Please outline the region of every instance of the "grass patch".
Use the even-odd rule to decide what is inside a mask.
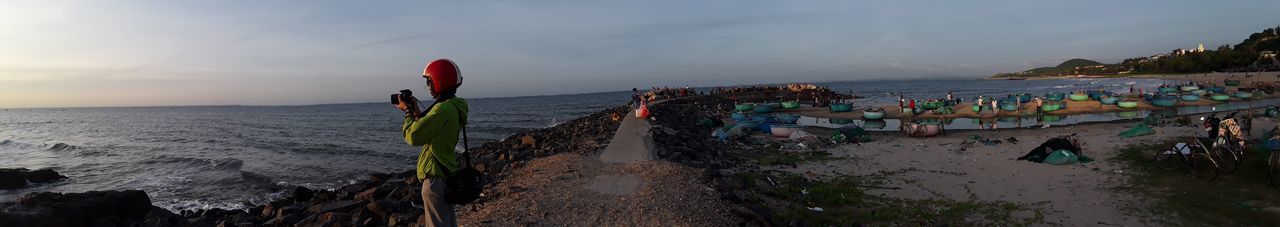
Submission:
[[[1280,223],[1280,189],[1270,186],[1266,177],[1267,167],[1265,161],[1266,155],[1259,150],[1253,149],[1246,151],[1245,160],[1235,174],[1221,173],[1216,181],[1211,182],[1196,178],[1184,170],[1166,171],[1156,167],[1153,158],[1154,152],[1165,149],[1175,143],[1170,141],[1156,144],[1140,145],[1125,148],[1111,160],[1126,164],[1130,172],[1128,183],[1115,189],[1137,195],[1144,200],[1148,212],[1167,224],[1176,224],[1194,226],[1274,226]]]
[[[891,225],[1021,225],[1044,224],[1043,210],[1026,205],[999,201],[994,202],[973,200],[965,201],[946,199],[932,199],[916,200],[892,198],[864,193],[864,189],[879,187],[885,174],[890,174],[894,172],[886,172],[869,176],[844,176],[825,181],[810,180],[798,174],[776,171],[743,173],[748,182],[756,182],[750,189],[758,195],[755,201],[771,208],[778,216],[783,225],[818,226]],[[813,211],[810,207],[820,207],[823,211]]]

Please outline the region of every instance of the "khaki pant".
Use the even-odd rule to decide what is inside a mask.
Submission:
[[[433,177],[422,180],[423,182],[421,193],[425,213],[423,217],[423,226],[457,226],[456,217],[452,204],[448,203],[445,198],[445,194],[447,187],[445,177]]]

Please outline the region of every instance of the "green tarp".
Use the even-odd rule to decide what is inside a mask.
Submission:
[[[1046,163],[1056,165],[1061,165],[1077,163],[1085,163],[1092,162],[1094,159],[1084,156],[1078,155],[1068,150],[1056,150],[1048,154],[1044,161]]]
[[[1155,133],[1154,129],[1153,129],[1145,124],[1139,124],[1134,127],[1130,129],[1120,133],[1119,135],[1124,138],[1129,138],[1133,137],[1146,135],[1150,135]]]

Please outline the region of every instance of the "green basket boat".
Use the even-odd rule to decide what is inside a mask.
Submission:
[[[1127,108],[1125,109],[1131,108],[1135,108],[1138,106],[1138,102],[1134,101],[1122,101],[1117,103],[1117,105],[1121,108]]]
[[[1081,93],[1074,93],[1069,96],[1069,98],[1070,100],[1075,101],[1084,101],[1089,99],[1089,97],[1087,94]]]
[[[1201,97],[1197,95],[1193,95],[1189,94],[1190,95],[1185,95],[1181,96],[1181,100],[1187,102],[1194,102],[1199,100],[1200,98]]]
[[[1181,86],[1180,89],[1184,92],[1188,92],[1196,90],[1200,89],[1199,88],[1198,86]]]
[[[753,104],[736,104],[735,106],[735,110],[738,111],[750,111],[756,108],[755,107]]]
[[[1019,108],[1020,107],[1016,104],[1012,102],[1008,102],[1010,103],[1005,103],[1000,105],[1002,110],[1007,111],[1017,111]]]
[[[1211,100],[1218,101],[1228,101],[1231,96],[1224,94],[1211,94],[1210,97]]]
[[[971,105],[971,108],[974,113],[979,113],[981,111],[982,107],[983,106],[977,105]]]
[[[1116,104],[1119,100],[1119,98],[1115,97],[1104,97],[1099,100],[1099,102],[1102,104],[1107,105],[1111,105]]]
[[[1171,98],[1165,98],[1161,98],[1155,99],[1151,101],[1152,105],[1162,107],[1172,107],[1176,105],[1177,101],[1177,99]]]
[[[795,109],[799,108],[800,104],[798,102],[792,101],[781,102],[781,107],[784,109]]]
[[[1236,92],[1234,96],[1241,99],[1248,99],[1252,97],[1252,93],[1248,92]]]
[[[1045,103],[1041,105],[1041,110],[1045,112],[1050,112],[1055,111],[1061,109],[1062,105],[1059,103],[1054,102],[1056,103]]]
[[[850,112],[852,109],[852,105],[850,104],[831,104],[829,107],[830,112]]]
[[[1206,90],[1194,90],[1189,92],[1192,94],[1195,95],[1204,95],[1206,92]]]
[[[919,109],[920,108],[930,110],[939,108],[943,106],[943,103],[940,101],[927,101],[920,103]]]
[[[863,119],[870,120],[876,120],[881,119],[885,116],[885,112],[882,108],[877,110],[864,110],[863,113]]]
[[[1173,93],[1177,92],[1177,88],[1173,87],[1159,87],[1158,89],[1159,93],[1165,94],[1169,93]]]

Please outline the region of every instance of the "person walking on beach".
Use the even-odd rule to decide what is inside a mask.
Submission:
[[[639,107],[639,103],[641,99],[641,96],[639,92],[638,93],[638,88],[633,88],[632,102],[633,108],[637,108]]]
[[[415,108],[409,108],[406,103],[418,100],[402,100],[395,106],[406,113],[402,130],[406,143],[415,146],[423,146],[417,158],[416,176],[422,182],[421,195],[425,214],[423,220],[425,226],[457,226],[456,217],[453,206],[446,201],[446,177],[460,170],[460,166],[454,149],[458,142],[458,135],[465,123],[468,111],[468,105],[464,99],[454,96],[462,81],[459,68],[452,61],[445,59],[431,61],[425,68],[422,76],[426,79],[427,89],[435,101],[426,108],[425,115]]]
[[[976,101],[976,105],[977,107],[975,113],[975,114],[980,115],[981,115],[981,110],[985,103],[984,104],[985,100],[984,97],[980,95],[977,99]]]

